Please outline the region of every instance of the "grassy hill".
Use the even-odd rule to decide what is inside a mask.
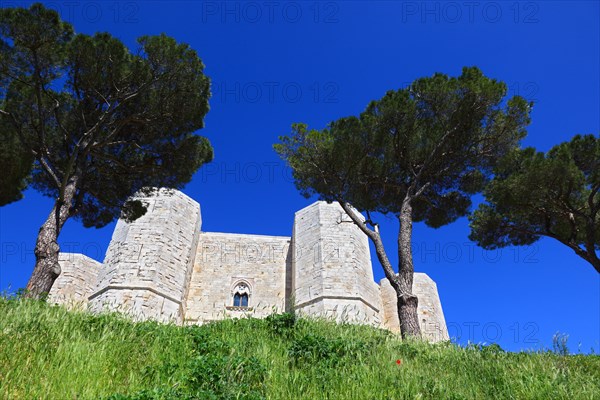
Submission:
[[[266,320],[228,320],[200,327],[180,327],[149,322],[133,323],[118,315],[93,316],[85,313],[68,311],[42,302],[0,298],[0,398],[5,399],[264,399],[481,399],[502,398],[525,399],[600,399],[600,356],[562,355],[549,352],[527,353],[505,353],[495,346],[462,348],[447,343],[437,345],[403,342],[388,332],[362,326],[338,325],[324,321],[296,320],[290,315],[275,315]]]

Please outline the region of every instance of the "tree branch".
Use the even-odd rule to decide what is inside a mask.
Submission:
[[[384,246],[378,231],[369,229],[364,221],[358,216],[350,205],[339,198],[338,202],[345,212],[351,218],[354,223],[374,244],[378,258],[384,270],[385,276],[396,291],[399,290],[398,276],[394,271],[385,251]]]
[[[40,163],[44,169],[50,176],[56,185],[60,193],[61,187],[61,182],[59,178],[50,165],[44,158],[43,156],[38,155],[37,159]]]
[[[580,257],[589,263],[600,272],[596,266],[594,260],[590,257],[588,253],[575,243],[561,238],[557,235],[548,230],[541,232],[533,230],[528,229],[514,225],[502,225],[501,228],[507,231],[514,231],[531,235],[538,236],[545,236],[553,239],[563,244],[571,249]]]

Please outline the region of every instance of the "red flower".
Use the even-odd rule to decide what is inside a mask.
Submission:
[[[400,359],[397,359],[396,361],[396,365],[400,366],[402,362]]]

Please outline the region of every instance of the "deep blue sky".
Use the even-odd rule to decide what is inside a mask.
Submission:
[[[196,48],[213,83],[213,95],[205,129],[200,132],[211,140],[216,154],[214,162],[198,172],[184,191],[202,204],[204,231],[291,235],[294,212],[313,202],[299,196],[283,163],[271,149],[278,136],[289,133],[292,122],[305,122],[318,129],[334,119],[361,112],[368,102],[419,77],[439,72],[457,76],[463,66],[479,66],[486,75],[507,82],[511,95],[518,94],[536,102],[526,144],[544,150],[579,133],[599,133],[600,10],[598,1],[463,2],[379,1],[364,2],[286,1],[264,2],[180,1],[51,1],[46,4],[56,9],[82,33],[108,31],[132,47],[139,35],[165,33]],[[570,250],[550,240],[542,240],[529,248],[506,248],[500,252],[484,251],[468,241],[468,224],[464,218],[437,231],[418,224],[414,234],[416,270],[428,273],[437,283],[449,330],[459,343],[495,341],[509,350],[551,348],[554,332],[568,333],[571,351],[600,351],[600,276]],[[37,231],[51,208],[51,200],[29,190],[24,200],[0,209],[1,259],[0,290],[13,290],[25,286],[34,265],[33,248]],[[82,252],[102,261],[115,224],[99,230],[83,228],[79,223],[69,220],[59,239],[64,251]],[[394,263],[397,226],[393,220],[383,218],[381,228]],[[3,7],[30,3],[0,0]],[[377,280],[384,275],[375,261],[374,272]]]

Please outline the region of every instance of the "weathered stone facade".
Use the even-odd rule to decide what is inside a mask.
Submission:
[[[252,316],[262,318],[274,312],[293,311],[300,315],[330,318],[341,322],[364,323],[398,332],[399,326],[395,292],[385,278],[378,284],[374,282],[368,239],[348,217],[339,205],[317,202],[295,213],[292,237],[202,232],[200,205],[179,191],[161,189],[156,196],[139,197],[147,206],[148,212],[131,224],[119,219],[103,264],[78,254],[61,254],[60,261],[63,272],[56,281],[50,293],[50,300],[62,304],[87,306],[91,311],[120,310],[137,319],[151,319],[189,324],[199,324],[228,317]],[[448,340],[448,334],[436,285],[426,274],[416,272],[413,290],[419,298],[419,319],[426,338],[431,341]]]

